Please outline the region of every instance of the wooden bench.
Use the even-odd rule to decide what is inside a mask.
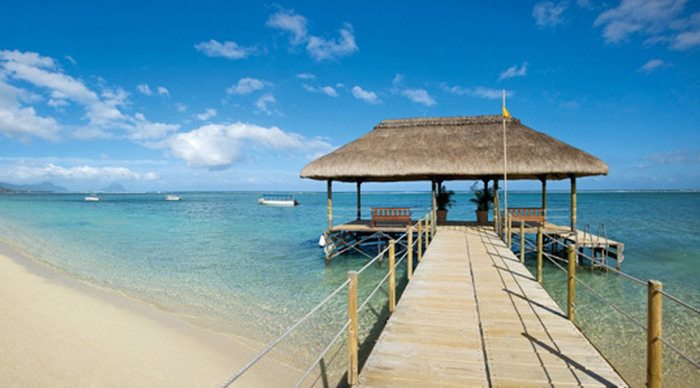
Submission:
[[[372,226],[376,227],[378,223],[391,224],[411,225],[411,221],[412,211],[408,208],[399,208],[393,207],[391,208],[372,208],[371,212],[372,220]]]
[[[545,226],[545,210],[542,208],[509,208],[508,211],[511,217],[511,222],[525,223],[525,225],[534,226]]]

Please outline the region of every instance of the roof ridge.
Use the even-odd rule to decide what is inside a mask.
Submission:
[[[375,128],[385,128],[413,126],[450,125],[460,125],[483,124],[501,123],[503,119],[503,115],[478,115],[476,116],[462,116],[440,117],[421,117],[398,119],[389,119],[381,121]],[[516,118],[512,117],[506,121],[509,122],[521,122]]]

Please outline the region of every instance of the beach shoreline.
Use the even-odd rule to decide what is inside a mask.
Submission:
[[[259,351],[260,344],[200,327],[165,311],[114,290],[81,281],[51,266],[25,256],[6,244],[0,243],[0,347],[9,350],[0,354],[0,380],[1,384],[30,386],[47,385],[70,386],[218,386]],[[275,360],[267,359],[247,373],[241,381],[246,386],[258,387],[283,385],[300,372],[296,369]]]

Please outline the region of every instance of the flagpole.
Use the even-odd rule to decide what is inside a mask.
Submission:
[[[502,120],[503,130],[503,165],[504,169],[503,173],[504,187],[504,212],[505,218],[507,221],[508,213],[508,197],[507,174],[507,158],[506,125],[505,109],[506,103],[506,93],[505,88],[502,92],[502,113],[503,122]]]

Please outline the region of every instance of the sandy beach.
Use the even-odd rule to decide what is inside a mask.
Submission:
[[[41,263],[36,262],[0,245],[0,370],[0,386],[214,386],[218,386],[246,362],[259,350],[233,337],[200,328],[179,319],[174,315],[113,291],[81,282]],[[241,387],[287,386],[299,372],[283,364],[268,360],[251,369],[240,382]]]

